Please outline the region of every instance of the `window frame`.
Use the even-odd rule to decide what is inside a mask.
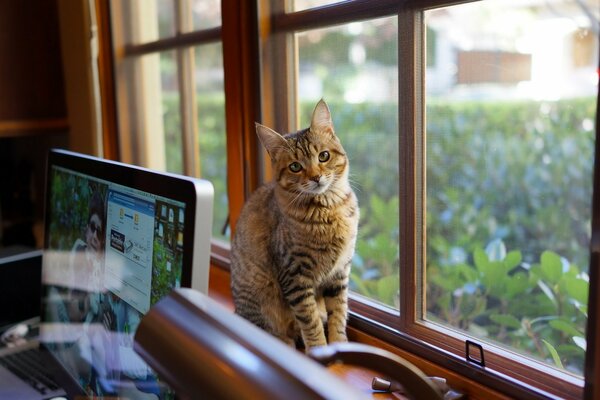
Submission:
[[[486,369],[464,360],[465,347],[464,336],[430,322],[421,322],[415,292],[423,289],[425,278],[416,271],[424,256],[422,214],[416,211],[422,208],[424,193],[419,193],[418,182],[423,179],[424,162],[418,150],[423,146],[424,116],[422,62],[424,49],[423,12],[428,9],[460,4],[478,0],[353,0],[291,13],[284,12],[284,2],[276,0],[259,0],[248,2],[222,0],[222,27],[198,31],[127,48],[125,54],[140,54],[222,40],[225,78],[229,208],[229,219],[232,232],[245,200],[261,181],[270,177],[269,167],[256,139],[254,122],[258,121],[282,131],[288,130],[291,122],[297,119],[293,105],[295,82],[294,49],[288,34],[300,30],[322,28],[344,23],[394,15],[398,15],[399,89],[405,101],[399,103],[400,196],[404,199],[400,212],[400,259],[401,308],[399,316],[374,303],[351,296],[349,327],[508,395],[520,398],[539,398],[554,397],[600,399],[600,329],[596,327],[600,318],[600,170],[598,131],[600,108],[600,93],[597,100],[591,254],[589,270],[590,282],[586,354],[584,382],[566,380],[564,385],[556,385],[557,370],[485,343]],[[109,157],[118,158],[120,154],[117,123],[111,121],[110,109],[118,112],[115,98],[119,95],[118,76],[111,76],[114,64],[111,37],[114,32],[110,25],[110,0],[95,0],[99,21],[102,100],[104,127],[104,145]],[[213,265],[229,268],[229,248],[227,244],[213,243],[211,258]],[[521,362],[517,369],[512,362],[515,356]],[[512,369],[517,373],[510,375],[504,372]]]
[[[399,103],[399,190],[402,201],[400,205],[400,311],[399,316],[372,302],[351,295],[350,302],[350,326],[448,368],[515,397],[545,398],[555,396],[566,398],[582,398],[584,385],[592,387],[594,373],[587,366],[593,358],[586,354],[586,371],[584,380],[498,346],[473,339],[463,333],[422,319],[424,311],[416,299],[425,292],[425,271],[417,270],[424,259],[424,188],[419,188],[419,182],[423,182],[425,166],[422,154],[425,126],[424,70],[423,65],[425,46],[423,15],[429,9],[456,5],[473,1],[416,0],[403,2],[383,0],[377,2],[357,0],[322,6],[287,14],[279,2],[262,0],[261,7],[269,13],[270,30],[261,33],[261,43],[267,43],[269,35],[278,36],[266,49],[270,54],[285,58],[286,67],[277,69],[266,87],[292,88],[278,96],[279,102],[269,99],[269,104],[277,104],[278,110],[287,109],[287,118],[270,116],[267,122],[277,130],[288,131],[292,128],[290,121],[296,121],[292,105],[295,98],[294,83],[286,82],[289,77],[295,77],[294,58],[297,52],[291,39],[283,37],[299,31],[329,27],[345,23],[396,15],[398,19],[398,59],[403,61],[398,66],[399,92],[404,100]],[[467,361],[466,340],[483,345],[486,368]],[[597,297],[596,291],[590,290],[588,326],[593,326],[599,312],[591,309]],[[598,260],[590,260],[590,286],[597,286],[597,276]],[[589,335],[594,333],[588,327],[588,352],[595,347]],[[594,220],[598,219],[598,207],[594,207]],[[263,97],[275,96],[264,89]],[[594,238],[598,235],[598,229],[594,229]]]

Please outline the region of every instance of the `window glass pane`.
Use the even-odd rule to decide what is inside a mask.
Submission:
[[[341,2],[341,0],[293,0],[293,7],[292,11],[299,11],[307,9],[312,8],[328,5]]]
[[[193,26],[194,30],[198,30],[219,27],[221,24],[221,0],[193,0],[192,7]]]
[[[114,6],[122,16],[135,15],[138,23],[133,24],[126,20],[126,16],[124,22],[123,39],[125,44],[138,44],[150,42],[169,37],[175,36],[175,5],[174,0],[133,0],[131,1],[115,3]]]
[[[201,172],[202,177],[212,182],[215,190],[215,196],[213,230],[213,237],[229,241],[229,231],[224,236],[222,229],[226,222],[228,214],[226,147],[225,110],[224,79],[222,57],[222,43],[198,46],[195,50],[196,57],[195,68],[196,91]]]
[[[359,22],[328,28],[297,33],[299,73],[298,90],[301,128],[308,126],[316,102],[323,97],[330,107],[335,129],[350,159],[350,180],[359,200],[361,216],[356,253],[352,269],[351,288],[354,292],[364,295],[387,305],[398,308],[399,283],[399,254],[398,129],[398,55],[397,17],[390,17],[364,22]]]
[[[169,51],[160,53],[161,99],[163,124],[164,128],[164,149],[166,168],[167,171],[177,173],[183,173],[182,138],[180,110],[180,96],[178,80],[177,63],[175,51]]]
[[[427,318],[461,330],[478,338],[498,343],[581,376],[583,368],[587,306],[595,114],[596,109],[598,44],[597,24],[600,8],[599,0],[567,0],[520,2],[491,0],[429,11],[425,13],[427,33],[426,108],[426,200]]]
[[[176,31],[175,24],[175,7],[174,0],[156,0],[156,8],[157,12],[156,19],[158,22],[158,38],[163,38],[170,37],[174,36]],[[152,1],[147,2],[152,4]]]

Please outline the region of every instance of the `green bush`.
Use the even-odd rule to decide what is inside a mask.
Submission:
[[[434,104],[427,109],[427,236],[434,239],[429,256],[434,260],[443,259],[450,249],[458,247],[470,252],[496,238],[502,239],[509,247],[523,250],[524,261],[531,263],[546,249],[555,251],[578,265],[587,266],[588,249],[590,234],[592,177],[594,140],[593,131],[584,129],[586,120],[593,120],[595,104],[593,98],[552,102],[470,103]]]
[[[552,251],[544,251],[537,262],[530,264],[523,263],[521,251],[507,251],[502,240],[494,240],[484,249],[476,248],[469,261],[456,264],[452,267],[428,276],[428,292],[429,316],[432,320],[464,330],[474,335],[515,348],[519,351],[568,369],[581,375],[584,358],[587,309],[588,281],[578,266],[569,262]]]
[[[433,104],[427,108],[427,291],[428,317],[508,345],[581,374],[582,368],[587,299],[587,267],[589,262],[594,136],[592,129],[595,105],[595,99],[577,99],[552,102],[467,103]],[[505,248],[516,249],[507,254]]]

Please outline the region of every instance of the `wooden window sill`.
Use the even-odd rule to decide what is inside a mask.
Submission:
[[[348,327],[349,340],[382,348],[408,360],[422,370],[426,375],[446,378],[449,385],[455,390],[466,394],[469,399],[481,399],[492,400],[509,398],[485,386],[439,366],[414,354],[402,350],[352,327]],[[389,393],[371,392],[371,380],[376,374],[368,370],[346,365],[332,365],[329,369],[349,384],[375,399],[403,399],[406,398],[396,393]],[[234,307],[230,287],[230,276],[229,271],[213,264],[210,269],[209,286],[209,296],[233,311]]]

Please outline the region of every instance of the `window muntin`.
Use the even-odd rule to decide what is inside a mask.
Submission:
[[[359,200],[361,219],[351,278],[351,290],[395,309],[399,308],[399,255],[398,234],[399,230],[398,149],[398,28],[397,17],[383,18],[300,32],[295,35],[298,48],[298,76],[297,87],[300,127],[308,125],[315,103],[323,97],[331,109],[335,129],[350,159],[350,180]]]
[[[588,275],[594,147],[594,124],[597,88],[596,56],[586,64],[572,58],[573,37],[591,29],[591,22],[573,1],[557,1],[552,4],[522,5],[490,0],[425,12],[427,30],[436,39],[427,41],[427,55],[434,55],[434,63],[427,62],[426,81],[426,182],[426,230],[427,308],[424,318],[458,329],[471,337],[501,344],[521,353],[581,376],[583,372],[587,311]]]
[[[343,0],[292,0],[292,11],[296,12],[316,7],[319,7],[333,4],[341,2]]]

